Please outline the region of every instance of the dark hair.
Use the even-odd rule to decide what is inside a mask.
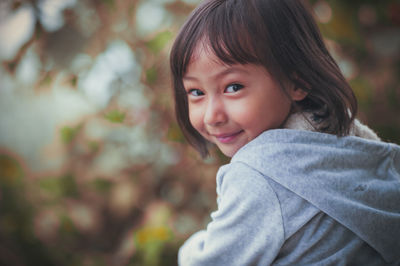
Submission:
[[[187,69],[194,51],[200,43],[206,43],[220,60],[228,65],[253,63],[264,66],[277,82],[290,81],[298,88],[308,92],[307,96],[304,100],[294,103],[295,108],[313,113],[318,126],[317,131],[343,136],[348,134],[357,111],[357,101],[353,92],[325,45],[316,23],[305,5],[299,0],[209,0],[201,3],[191,14],[179,33],[173,45],[170,57],[170,64],[173,80],[176,118],[188,142],[193,146],[204,156],[208,155],[207,142],[192,126],[189,119],[187,95],[184,88],[182,79]]]

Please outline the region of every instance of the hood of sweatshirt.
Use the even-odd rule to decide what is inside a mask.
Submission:
[[[393,144],[352,136],[344,137],[338,137],[333,135],[309,131],[290,129],[275,129],[266,131],[243,147],[232,157],[232,162],[238,161],[246,164],[272,179],[302,197],[352,231],[380,253],[387,262],[392,262],[400,259],[400,146]]]

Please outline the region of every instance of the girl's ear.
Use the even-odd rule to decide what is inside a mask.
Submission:
[[[300,88],[293,86],[293,87],[290,91],[290,95],[292,100],[295,101],[300,101],[304,99],[308,94],[309,93]]]
[[[297,74],[295,73],[294,72],[293,77],[290,92],[291,99],[294,101],[300,101],[304,99],[308,94],[308,92],[301,88],[310,88],[309,84],[304,81],[303,79],[299,78]]]

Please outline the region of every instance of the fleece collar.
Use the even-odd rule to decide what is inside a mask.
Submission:
[[[283,126],[283,128],[289,129],[293,129],[311,131],[316,131],[317,126],[312,113],[306,112],[303,113],[299,112],[297,113],[291,114]],[[355,136],[360,137],[366,139],[377,140],[381,140],[374,131],[365,125],[361,123],[358,119],[355,119],[352,124],[350,129],[349,136]]]

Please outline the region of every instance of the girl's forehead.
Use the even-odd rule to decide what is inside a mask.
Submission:
[[[202,56],[208,56],[208,57],[212,56],[216,57],[209,42],[202,39],[200,39],[196,45],[194,47],[191,55],[191,59],[190,62],[193,60],[195,60]]]
[[[217,56],[212,47],[211,44],[203,39],[198,42],[198,44],[194,47],[189,63],[188,67],[189,66],[195,61],[199,59],[199,58],[206,57],[211,60],[218,64],[225,65],[227,64],[224,62]]]

